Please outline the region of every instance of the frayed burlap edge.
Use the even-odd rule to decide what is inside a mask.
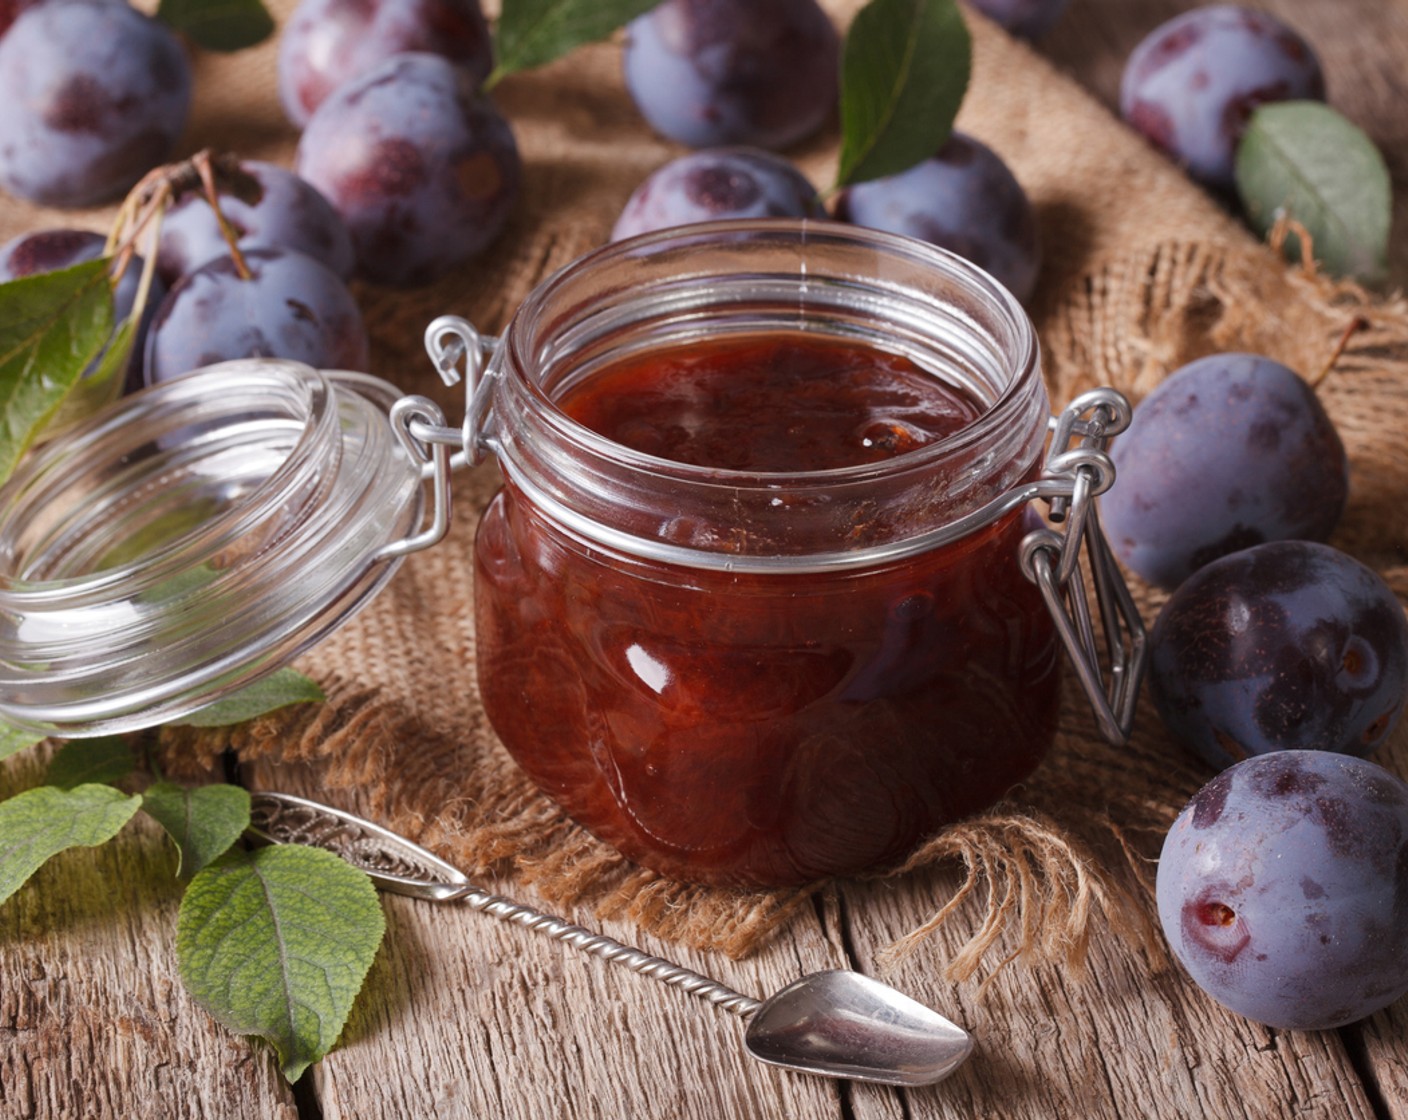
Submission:
[[[401,702],[315,665],[310,670],[327,686],[330,703],[279,712],[241,728],[203,732],[168,728],[161,736],[164,757],[199,770],[229,748],[262,778],[287,782],[289,765],[307,767],[314,790],[355,797],[357,806],[477,874],[507,875],[557,906],[584,906],[600,916],[622,918],[665,940],[741,958],[761,946],[807,904],[812,891],[724,891],[672,882],[631,865],[574,824],[522,777],[487,731],[450,744]],[[1400,514],[1408,467],[1408,310],[1402,299],[1379,300],[1355,286],[1283,266],[1265,249],[1166,243],[1100,267],[1063,302],[1038,312],[1048,376],[1057,403],[1095,384],[1113,384],[1137,401],[1180,364],[1211,352],[1235,348],[1265,353],[1309,374],[1325,362],[1352,316],[1365,319],[1320,393],[1348,445],[1354,482],[1349,510],[1333,542],[1379,569],[1401,597],[1408,598],[1408,527]],[[1131,743],[1115,748],[1099,740],[1083,696],[1072,686],[1066,690],[1056,748],[1043,766],[998,809],[947,830],[923,846],[895,875],[949,860],[964,870],[956,890],[925,922],[888,948],[888,963],[918,951],[942,924],[960,922],[973,932],[945,965],[948,976],[963,981],[988,965],[985,984],[1010,963],[1057,962],[1080,973],[1096,924],[1146,948],[1154,941],[1151,870],[1156,842],[1186,800],[1210,775],[1169,741],[1145,702]],[[1136,585],[1136,600],[1150,623],[1163,601],[1160,592]],[[1392,746],[1380,759],[1394,766],[1402,746]]]
[[[1102,917],[1104,926],[1139,947],[1148,948],[1154,943],[1155,929],[1143,903],[1120,875],[1110,873],[1096,855],[1058,823],[1043,814],[1016,806],[1001,806],[989,814],[957,824],[929,841],[899,870],[899,874],[948,858],[961,861],[965,875],[957,891],[929,920],[884,950],[879,961],[885,969],[914,952],[980,888],[985,888],[981,925],[945,965],[945,975],[956,982],[972,978],[995,945],[1016,942],[987,974],[979,993],[1007,966],[1015,961],[1064,963],[1076,977],[1083,977],[1095,917]]]

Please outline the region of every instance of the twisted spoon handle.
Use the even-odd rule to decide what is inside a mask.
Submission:
[[[456,893],[444,897],[443,901],[461,901],[472,909],[551,937],[580,950],[680,989],[745,1018],[755,1014],[762,1002],[736,991],[708,976],[625,944],[606,935],[598,933],[467,883]]]
[[[434,902],[462,901],[472,909],[551,937],[573,947],[685,991],[745,1018],[753,1015],[763,1004],[705,975],[486,890],[468,881],[461,871],[410,840],[351,813],[289,794],[264,791],[252,793],[250,833],[268,842],[308,844],[334,852],[366,872],[380,889]]]

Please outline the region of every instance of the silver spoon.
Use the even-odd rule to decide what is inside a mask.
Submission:
[[[974,1048],[972,1036],[939,1014],[885,984],[850,970],[826,970],[806,975],[762,1002],[748,997],[707,976],[475,886],[459,870],[403,837],[354,815],[308,800],[283,793],[252,793],[251,834],[267,842],[307,844],[331,850],[366,872],[379,889],[435,902],[462,902],[471,908],[520,925],[703,998],[750,1021],[744,1037],[748,1052],[765,1063],[818,1075],[901,1086],[929,1085],[950,1075]]]

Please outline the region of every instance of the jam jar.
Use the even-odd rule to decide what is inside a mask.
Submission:
[[[477,678],[487,716],[510,755],[571,817],[634,861],[676,878],[721,884],[787,885],[894,865],[942,826],[988,807],[1035,768],[1054,739],[1064,644],[1080,656],[1082,679],[1095,696],[1129,708],[1129,667],[1117,664],[1113,690],[1100,688],[1094,632],[1082,587],[1074,612],[1065,605],[1078,551],[1039,518],[1030,499],[1047,496],[1057,517],[1079,510],[1083,538],[1103,548],[1088,498],[1113,479],[1100,447],[1128,408],[1097,401],[1094,421],[1068,409],[1057,447],[1032,324],[1012,296],[971,264],[926,244],[826,222],[749,222],[685,228],[607,246],[549,279],[525,301],[474,380],[464,441],[497,457],[505,482],[483,516],[475,542]],[[1138,630],[1137,616],[1104,551],[1095,560],[1099,605]],[[1106,645],[1129,646],[1128,634],[1106,623]]]
[[[475,544],[476,670],[486,712],[510,754],[576,820],[634,860],[676,877],[727,884],[790,884],[892,865],[945,824],[986,807],[1034,769],[1053,739],[1063,665],[1079,679],[1108,738],[1127,735],[1144,659],[1143,627],[1100,530],[1095,497],[1114,482],[1105,443],[1129,421],[1129,404],[1111,390],[1092,390],[1050,417],[1032,325],[1012,297],[969,263],[920,242],[829,222],[712,223],[621,242],[581,259],[535,289],[499,340],[484,340],[461,318],[432,322],[426,344],[443,376],[469,373],[465,421],[451,427],[435,404],[373,377],[264,358],[225,363],[123,398],[33,450],[0,489],[0,720],[36,734],[78,737],[128,731],[182,718],[272,672],[353,615],[384,585],[404,556],[445,538],[453,468],[496,455],[505,483],[483,516]]]

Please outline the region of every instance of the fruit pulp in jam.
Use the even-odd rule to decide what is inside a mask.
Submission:
[[[714,883],[784,885],[893,865],[944,825],[986,807],[1034,768],[1053,738],[1059,679],[1056,639],[1038,591],[1020,572],[1018,551],[1029,517],[1015,512],[949,545],[853,569],[764,571],[679,566],[616,553],[583,541],[552,524],[509,480],[486,512],[476,540],[477,676],[488,716],[508,750],[535,781],[583,825],[631,859],[675,877]],[[699,343],[626,359],[570,385],[556,401],[569,416],[614,442],[653,455],[723,471],[798,472],[881,462],[932,443],[972,422],[980,406],[902,357],[838,339],[781,335]],[[708,527],[726,541],[731,526]]]

